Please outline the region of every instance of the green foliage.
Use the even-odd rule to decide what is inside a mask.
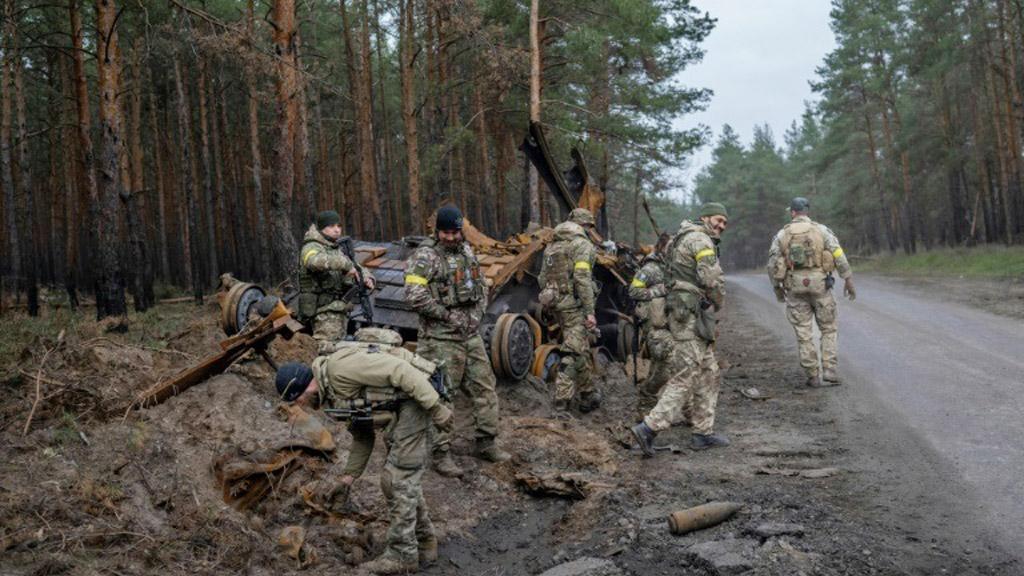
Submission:
[[[985,246],[970,248],[950,248],[938,249],[912,255],[896,254],[884,254],[877,257],[855,262],[858,272],[868,272],[895,275],[936,276],[955,276],[985,278],[1024,278],[1024,247]]]

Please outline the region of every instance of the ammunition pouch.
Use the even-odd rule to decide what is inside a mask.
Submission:
[[[666,297],[658,297],[652,299],[647,305],[647,320],[651,329],[656,330],[668,328],[668,310]]]
[[[717,322],[716,313],[712,304],[709,300],[702,299],[697,307],[696,314],[695,332],[702,340],[713,343],[716,339],[716,334]]]

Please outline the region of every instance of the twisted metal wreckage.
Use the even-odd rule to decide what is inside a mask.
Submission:
[[[489,290],[489,303],[481,330],[496,374],[504,379],[521,380],[529,374],[544,379],[558,363],[557,326],[546,319],[537,297],[540,291],[537,281],[543,250],[553,237],[553,228],[541,227],[521,232],[503,241],[492,239],[467,221],[462,232],[478,256]],[[600,287],[596,308],[600,337],[592,350],[600,365],[614,359],[623,360],[632,353],[634,334],[626,281],[634,275],[639,259],[651,247],[632,247],[607,240],[608,226],[604,194],[592,181],[579,150],[572,148],[573,167],[562,174],[555,164],[540,125],[532,124],[521,148],[531,160],[551,191],[564,219],[573,208],[585,207],[597,215],[597,230],[589,233],[599,252],[593,276]],[[239,281],[225,273],[218,297],[222,312],[221,325],[228,337],[220,343],[220,352],[141,393],[132,405],[137,408],[151,407],[223,371],[252,350],[276,367],[266,348],[277,335],[287,339],[308,328],[297,321],[280,297],[269,296],[261,286]],[[373,323],[398,329],[407,342],[415,342],[418,323],[417,313],[404,301],[404,262],[425,237],[410,236],[387,242],[354,241],[356,261],[372,271],[378,285],[371,298]],[[369,316],[358,302],[352,314],[354,326]]]

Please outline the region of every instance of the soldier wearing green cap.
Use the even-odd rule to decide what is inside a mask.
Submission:
[[[315,220],[305,234],[299,257],[299,293],[297,307],[297,317],[304,323],[312,324],[313,336],[317,343],[318,354],[323,354],[344,337],[347,331],[349,313],[354,305],[344,297],[355,286],[358,266],[367,288],[372,290],[375,283],[373,276],[358,264],[351,261],[344,253],[338,241],[341,237],[341,219],[337,211],[327,210],[318,213]]]
[[[840,381],[837,371],[837,306],[831,291],[834,281],[833,274],[837,272],[844,281],[844,292],[851,301],[856,298],[851,267],[835,234],[825,225],[812,221],[808,215],[810,204],[805,197],[792,198],[790,206],[791,221],[777,233],[770,248],[767,269],[778,300],[785,303],[787,318],[793,326],[797,337],[800,362],[805,372],[807,386],[837,385]],[[818,351],[813,339],[813,325],[816,321],[821,334],[821,372],[819,373]]]
[[[555,227],[553,241],[546,247],[538,280],[542,288],[541,301],[545,308],[552,312],[559,326],[559,348],[561,356],[555,387],[554,409],[561,414],[566,414],[577,391],[579,395],[579,411],[586,413],[598,408],[601,398],[592,381],[593,366],[590,351],[590,336],[597,326],[595,311],[596,292],[593,280],[593,268],[596,258],[596,249],[586,230],[595,226],[594,216],[588,209],[576,208],[571,212],[568,220]]]
[[[720,383],[718,363],[714,353],[714,342],[717,337],[714,313],[722,307],[724,298],[724,277],[719,263],[717,244],[728,223],[728,212],[721,203],[709,202],[702,206],[697,220],[683,222],[668,248],[666,271],[668,328],[673,340],[667,361],[670,376],[654,408],[631,430],[645,456],[654,456],[653,441],[655,435],[680,420],[686,409],[692,428],[690,447],[697,450],[729,445],[729,440],[724,435],[713,433],[714,421]]]

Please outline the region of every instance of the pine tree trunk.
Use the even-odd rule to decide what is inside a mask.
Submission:
[[[268,279],[271,274],[271,257],[266,237],[267,227],[264,210],[259,125],[259,97],[257,89],[256,71],[247,66],[245,75],[248,98],[248,119],[253,192],[252,193],[252,208],[254,232],[251,237],[255,242],[249,247],[256,250],[256,262],[257,278]],[[254,29],[255,25],[254,0],[248,0],[247,21],[247,34],[251,46],[255,43]]]
[[[175,54],[174,61],[175,83],[177,98],[180,164],[179,166],[181,189],[184,195],[185,224],[182,237],[182,254],[184,261],[185,284],[191,286],[196,305],[201,305],[203,301],[202,277],[198,249],[198,212],[195,191],[194,174],[192,170],[192,138],[190,126],[190,114],[188,104],[188,96],[185,90],[180,59]]]
[[[200,156],[202,171],[202,177],[203,195],[205,210],[204,218],[206,226],[205,251],[206,270],[205,281],[207,285],[216,285],[219,272],[217,256],[220,240],[216,235],[216,225],[215,200],[213,186],[213,174],[210,147],[209,126],[207,96],[208,78],[208,67],[206,54],[200,53],[198,57],[198,89],[200,145]]]
[[[359,81],[356,86],[358,105],[357,131],[359,135],[361,182],[361,204],[369,210],[370,226],[365,227],[364,232],[374,239],[379,239],[383,237],[380,200],[378,192],[378,181],[374,140],[373,110],[371,89],[372,83],[372,64],[370,55],[369,18],[366,0],[361,0],[362,20],[360,28],[360,36]]]
[[[97,230],[97,244],[93,246],[94,258],[93,269],[99,274],[95,282],[98,319],[126,314],[126,301],[118,250],[118,209],[122,188],[120,149],[122,145],[122,112],[120,104],[120,67],[116,21],[117,9],[114,0],[96,0],[98,69],[99,117],[101,132],[101,151],[98,184],[99,196],[95,204],[96,216],[93,225]]]
[[[414,234],[422,233],[425,217],[422,204],[420,186],[420,168],[418,146],[418,130],[415,112],[415,98],[414,37],[415,33],[414,20],[415,5],[414,0],[401,0],[400,27],[401,32],[400,43],[400,72],[402,91],[402,113],[407,163],[407,188],[411,226],[408,231]]]
[[[4,18],[3,33],[3,59],[0,74],[0,127],[0,169],[4,194],[4,212],[7,235],[8,273],[16,281],[16,289],[20,297],[22,256],[17,213],[17,195],[13,176],[12,127],[13,122],[11,97],[15,59],[13,44],[15,34],[14,11],[14,0],[4,0],[3,11]]]
[[[529,117],[531,122],[541,122],[541,46],[539,12],[539,6],[540,0],[531,0],[530,19],[529,23],[530,33],[530,96]],[[541,204],[539,190],[539,175],[533,164],[528,162],[528,190],[529,222],[536,223],[541,223]]]
[[[149,94],[150,114],[150,121],[152,133],[152,143],[155,172],[155,195],[157,202],[157,233],[159,237],[159,254],[161,277],[164,282],[171,282],[171,277],[169,259],[169,242],[166,212],[166,196],[167,192],[164,180],[164,164],[163,131],[158,120],[156,95],[154,90],[150,90]]]
[[[279,280],[292,278],[297,266],[297,248],[290,224],[290,206],[293,199],[294,171],[294,140],[296,133],[296,108],[293,101],[297,91],[297,72],[294,65],[295,59],[296,14],[294,0],[275,0],[273,7],[273,21],[274,25],[273,42],[276,64],[276,122],[271,200],[271,231],[274,260],[273,278]]]
[[[382,46],[385,42],[382,38],[384,34],[380,24],[380,10],[378,0],[373,1],[376,56],[378,65],[378,88],[377,93],[381,116],[380,137],[382,142],[383,168],[380,172],[381,180],[380,186],[387,217],[385,224],[387,231],[385,237],[401,236],[399,217],[401,209],[399,199],[393,191],[395,187],[394,177],[391,129],[387,101],[387,76],[385,68],[385,61]]]
[[[352,106],[353,123],[358,124],[362,118],[360,92],[361,74],[356,65],[356,59],[352,27],[346,5],[347,0],[339,0],[339,9],[342,21],[342,28],[344,43],[346,68]],[[357,204],[365,207],[363,172],[368,170],[363,166],[363,132],[362,127],[356,127],[353,131],[359,160],[360,186],[358,195],[348,187],[347,169],[343,178],[345,185],[345,202],[347,217],[351,219],[352,231],[356,236],[364,236],[369,225],[364,223],[364,214],[362,210],[357,209]],[[343,168],[348,166],[347,150],[342,142]],[[347,131],[343,129],[341,138],[343,142]]]
[[[485,201],[476,203],[483,209],[480,210],[482,217],[481,224],[488,233],[497,234],[497,225],[495,221],[493,206],[483,206],[484,202],[489,202],[494,196],[491,177],[491,165],[489,147],[489,141],[487,129],[487,116],[484,104],[481,83],[477,81],[473,91],[477,130],[477,161],[478,183],[476,190],[477,196]]]
[[[126,192],[128,196],[125,203],[128,219],[130,242],[132,247],[134,275],[136,280],[136,285],[134,290],[136,311],[143,311],[152,306],[155,300],[152,283],[152,267],[148,248],[150,244],[145,221],[146,209],[146,190],[144,172],[144,157],[141,137],[143,76],[140,61],[140,41],[137,37],[132,45],[132,61],[133,83],[130,103],[130,113],[129,138],[131,177],[130,187]]]

